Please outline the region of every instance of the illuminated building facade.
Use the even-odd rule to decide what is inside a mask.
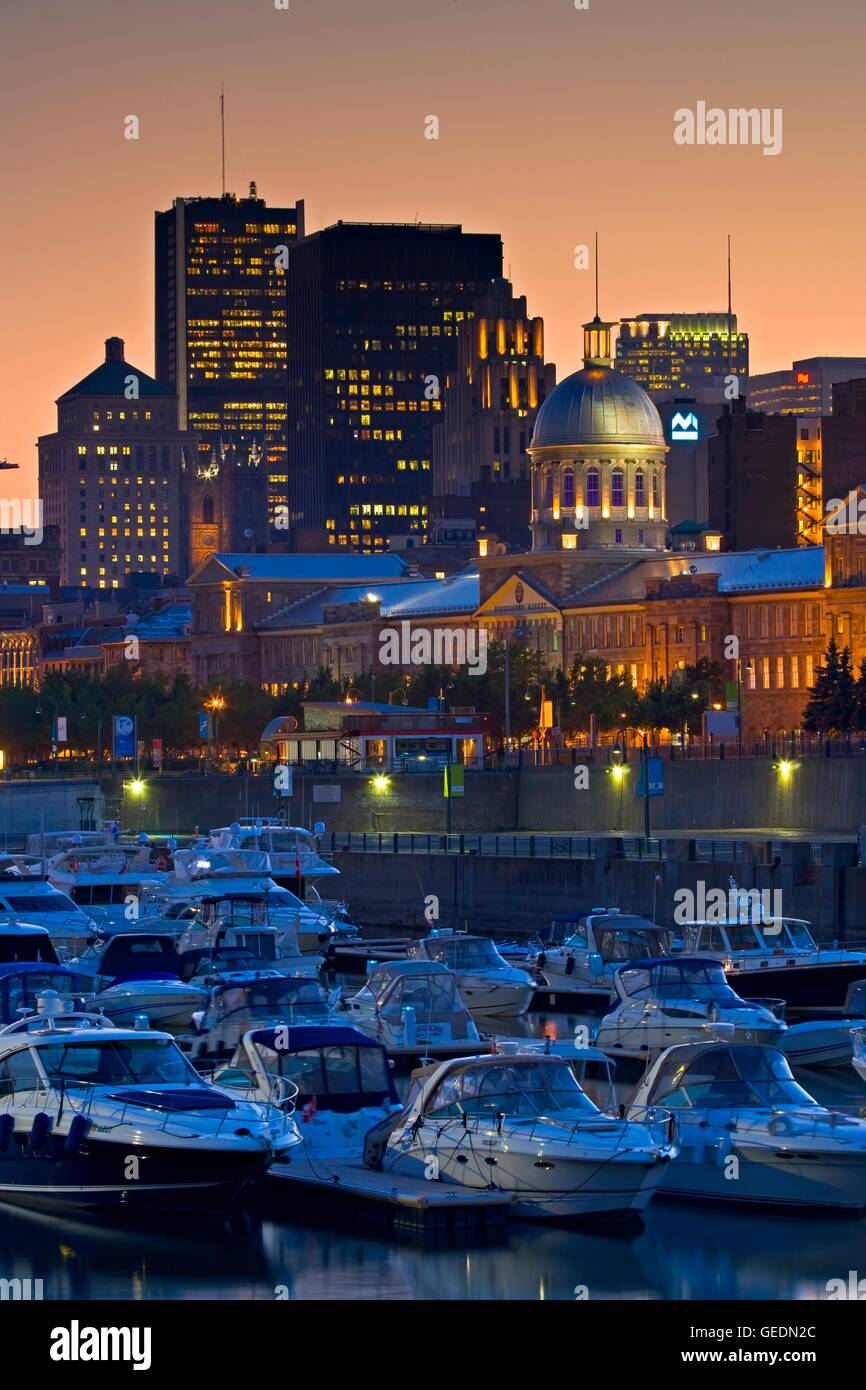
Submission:
[[[698,398],[708,389],[717,396],[723,391],[725,377],[732,373],[738,377],[743,393],[749,369],[749,335],[738,331],[736,315],[728,317],[727,313],[644,314],[622,318],[616,348],[616,369],[638,383],[655,399],[673,394],[697,394]]]
[[[478,535],[490,529],[516,549],[525,549],[530,542],[527,521],[530,462],[527,450],[539,407],[555,385],[555,366],[544,361],[544,326],[541,317],[529,318],[525,297],[516,297],[508,280],[497,281],[477,304],[473,318],[464,320],[457,333],[457,366],[447,375],[442,394],[442,413],[433,431],[431,529],[441,530],[448,519],[463,515],[474,519]],[[499,525],[506,514],[489,484],[521,484],[525,487],[504,489],[519,495],[523,504],[516,524]],[[498,520],[488,527],[489,520],[495,516]]]
[[[40,489],[46,526],[59,527],[61,551],[61,584],[107,590],[123,589],[125,576],[135,571],[182,577],[186,567],[186,541],[182,520],[182,493],[185,455],[193,455],[196,437],[178,427],[178,399],[173,390],[125,361],[123,339],[112,337],[105,342],[105,362],[57,400],[58,423],[56,432],[38,439]]]
[[[783,414],[829,416],[833,409],[833,387],[838,383],[866,376],[866,358],[815,357],[795,361],[790,370],[755,375],[750,380],[748,389],[749,407],[770,414]]]
[[[291,529],[323,531],[330,546],[351,546],[364,551],[385,550],[389,534],[416,534],[422,539],[427,528],[432,481],[433,429],[442,409],[444,384],[457,365],[458,332],[491,282],[502,277],[502,244],[498,235],[465,234],[459,226],[339,223],[305,239],[290,254],[288,278],[289,480]]]
[[[251,184],[249,198],[177,198],[169,211],[156,214],[156,375],[178,391],[181,426],[199,435],[197,464],[205,469],[219,467],[233,474],[232,491],[238,503],[230,508],[233,533],[226,542],[251,551],[268,543],[268,514],[273,522],[287,502],[286,439],[286,268],[290,250],[304,235],[304,201],[291,208],[269,208]]]

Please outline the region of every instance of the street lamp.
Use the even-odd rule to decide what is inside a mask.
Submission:
[[[216,693],[210,700],[206,702],[206,707],[210,709],[213,713],[214,719],[214,739],[215,753],[218,758],[219,754],[219,717],[220,713],[226,706],[226,702],[221,693]]]

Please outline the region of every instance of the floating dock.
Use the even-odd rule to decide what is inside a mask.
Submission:
[[[392,1228],[426,1236],[459,1236],[484,1234],[504,1230],[512,1200],[509,1193],[492,1189],[475,1189],[373,1170],[355,1161],[294,1158],[289,1163],[276,1164],[268,1173],[265,1195],[299,1196],[306,1206],[312,1197],[332,1209],[335,1202],[355,1208],[359,1215],[386,1221]]]

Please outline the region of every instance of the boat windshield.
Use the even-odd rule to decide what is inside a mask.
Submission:
[[[442,1081],[425,1108],[427,1115],[444,1118],[452,1116],[492,1117],[500,1113],[512,1118],[533,1118],[578,1111],[587,1115],[598,1113],[597,1109],[580,1087],[567,1063],[528,1060],[475,1065],[451,1074]]]
[[[316,1096],[321,1103],[324,1097],[335,1095],[375,1096],[379,1098],[391,1091],[386,1052],[378,1047],[339,1045],[312,1047],[295,1052],[279,1052],[260,1044],[256,1044],[270,1071],[278,1071],[279,1075],[297,1086],[300,1096]]]
[[[0,982],[0,1000],[6,990],[6,998],[1,1008],[11,1022],[19,1008],[35,1007],[40,994],[46,990],[52,990],[63,996],[78,996],[92,991],[92,981],[86,976],[72,975],[48,970],[30,971],[21,975],[12,975]]]
[[[35,1050],[51,1083],[60,1085],[169,1084],[201,1085],[201,1079],[171,1039],[148,1038],[115,1040],[94,1037],[85,1041],[74,1041],[45,1046]]]
[[[329,1014],[327,998],[316,981],[299,982],[282,978],[260,979],[254,983],[233,985],[218,991],[209,1012],[219,1022],[242,1013],[252,1019],[281,1019],[288,1023],[298,1023],[305,1020],[324,1020]]]
[[[649,958],[658,958],[666,955],[670,947],[670,934],[648,926],[639,926],[635,918],[635,925],[611,927],[595,926],[594,931],[596,946],[604,961],[622,963]]]
[[[762,940],[755,923],[748,921],[739,921],[733,920],[725,923],[725,930],[727,934],[731,949],[736,951],[747,950],[766,949],[765,944]]]
[[[374,984],[376,1005],[385,1016],[399,1015],[403,1007],[414,1007],[420,1019],[462,1011],[463,1007],[458,995],[454,977],[444,972],[428,974],[410,974],[402,975],[390,973],[384,978],[378,978]]]
[[[497,951],[493,942],[487,938],[476,937],[465,939],[458,938],[432,939],[428,942],[428,953],[431,958],[442,962],[456,970],[467,970],[500,968],[506,963]]]
[[[80,916],[80,910],[66,894],[60,892],[50,893],[39,891],[31,894],[21,895],[3,893],[3,898],[8,910],[22,914],[69,913]]]
[[[817,951],[817,946],[806,922],[790,919],[786,919],[783,924],[783,931],[779,940],[784,946],[786,939],[794,949],[801,950]]]
[[[660,1071],[651,1089],[648,1105],[669,1108],[748,1108],[817,1107],[818,1103],[795,1081],[786,1058],[774,1049],[742,1045],[733,1048],[725,1047],[709,1049],[688,1065],[683,1065],[681,1050],[676,1048],[667,1064]]]
[[[678,963],[666,963],[651,970],[625,969],[620,976],[625,993],[631,998],[650,998],[664,1000],[695,1000],[702,1003],[713,1002],[729,1006],[748,1007],[735,993],[727,983],[720,963],[707,961],[686,970]]]

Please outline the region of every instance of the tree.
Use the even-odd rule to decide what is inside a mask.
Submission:
[[[564,710],[560,717],[563,731],[568,734],[589,732],[590,718],[594,714],[597,727],[601,732],[617,728],[627,728],[632,724],[636,698],[634,689],[628,676],[611,671],[607,662],[597,657],[578,656],[565,678],[567,692]]]
[[[866,732],[866,656],[860,662],[857,679],[854,686],[853,713],[853,727],[860,733]]]
[[[850,731],[855,719],[855,684],[851,664],[850,649],[846,646],[839,652],[835,639],[831,638],[826,649],[824,662],[817,667],[815,683],[809,690],[809,698],[804,715],[803,724],[805,729],[815,732],[829,733]]]

